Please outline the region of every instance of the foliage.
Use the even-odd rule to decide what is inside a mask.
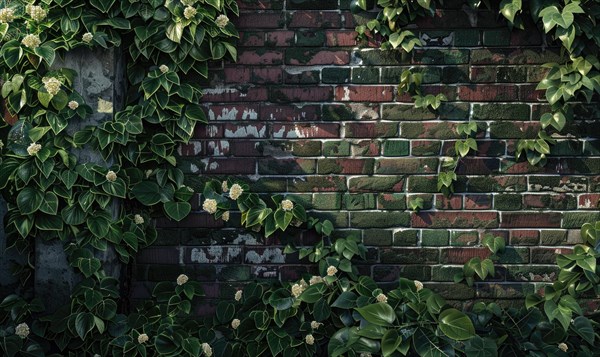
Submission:
[[[398,86],[398,94],[401,95],[405,93],[412,95],[416,108],[430,108],[433,110],[437,110],[443,101],[447,100],[444,94],[440,93],[436,95],[431,94],[423,95],[420,88],[422,81],[422,73],[413,73],[409,70],[405,70],[401,75],[400,82]]]
[[[477,143],[474,137],[477,133],[478,129],[476,122],[458,123],[456,130],[459,135],[463,135],[464,139],[456,141],[454,149],[455,151],[455,157],[449,157],[442,161],[442,168],[446,169],[446,171],[440,171],[438,176],[437,189],[448,197],[454,193],[454,183],[458,178],[455,172],[460,162],[460,159],[463,158],[469,154],[471,150],[477,151]]]
[[[481,280],[485,280],[489,276],[494,276],[495,272],[494,261],[498,259],[497,254],[503,252],[505,248],[505,243],[503,237],[495,237],[491,234],[487,233],[482,239],[482,245],[490,250],[492,256],[482,259],[479,257],[474,257],[472,258],[464,264],[462,272],[455,275],[453,280],[457,283],[465,280],[468,286],[473,286],[474,280],[476,274]]]

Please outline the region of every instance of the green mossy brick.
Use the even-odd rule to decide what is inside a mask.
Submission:
[[[419,193],[436,193],[440,191],[437,188],[437,176],[433,177],[429,176],[414,176],[410,175],[408,183],[408,192]]]
[[[563,178],[556,176],[529,176],[529,191],[537,192],[542,191],[567,192],[585,192],[588,188],[588,181],[586,177],[580,177],[572,176]]]
[[[464,284],[448,283],[438,283],[436,284],[426,284],[426,287],[432,290],[440,295],[446,299],[463,300],[474,299],[476,294],[475,287],[469,287]]]
[[[393,243],[394,246],[416,246],[418,241],[418,237],[419,231],[417,230],[413,230],[407,229],[409,230],[402,230],[394,232]]]
[[[457,139],[461,137],[446,123],[427,123],[430,125],[425,125],[421,123],[401,122],[401,138],[416,138],[439,139]]]
[[[530,118],[530,106],[526,104],[509,104],[487,103],[485,104],[473,104],[473,119],[478,120],[500,120],[523,121],[528,121]]]
[[[292,194],[287,194],[286,197],[291,199],[295,202],[303,206],[307,209],[312,209],[313,207],[312,200],[313,202],[313,195],[311,194],[303,194],[296,193]]]
[[[357,228],[381,228],[404,227],[408,227],[410,224],[410,213],[406,212],[383,212],[350,212],[350,218],[351,226]]]
[[[528,72],[528,68],[523,66],[507,67],[497,67],[496,81],[500,83],[523,83],[527,82]]]
[[[338,193],[314,193],[312,200],[312,204],[314,209],[323,210],[337,210],[341,209],[342,203],[342,194]]]
[[[469,47],[478,46],[480,43],[480,31],[477,29],[466,29],[462,30],[458,30],[454,31],[454,46],[459,47]]]
[[[433,266],[432,268],[432,272],[431,281],[451,282],[455,281],[454,280],[454,276],[463,272],[462,266]]]
[[[447,246],[449,241],[449,232],[446,230],[421,230],[421,246]]]
[[[347,141],[328,141],[323,143],[323,153],[325,157],[334,156],[350,156],[350,143]]]
[[[375,192],[401,192],[405,181],[404,176],[392,175],[390,176],[381,176],[359,177],[350,177],[348,186],[349,184],[350,191]]]
[[[377,68],[365,67],[367,68],[354,68],[352,71],[352,83],[363,84],[374,84],[379,83],[379,69]]]
[[[561,228],[573,228],[577,229],[581,227],[584,223],[592,223],[600,220],[600,212],[564,212],[562,221]]]
[[[506,46],[510,44],[511,35],[511,31],[505,27],[501,29],[484,30],[483,35],[483,46]]]
[[[545,266],[523,265],[508,265],[506,268],[507,277],[507,281],[537,281],[535,282],[543,281],[547,282],[554,281],[560,272],[560,268],[557,266]]]
[[[469,191],[475,193],[502,192],[510,191],[511,192],[521,192],[527,190],[527,177],[521,176],[506,176],[486,177],[482,177],[469,177],[467,183]]]
[[[396,283],[399,278],[403,278],[413,280],[429,281],[431,278],[431,267],[418,265],[401,265],[399,266],[379,265],[373,267],[373,279],[378,282],[389,281]]]
[[[288,186],[288,191],[293,192],[329,192],[346,191],[347,187],[345,177],[335,176],[308,176],[303,178],[290,178],[287,180]],[[285,189],[281,191],[286,191]],[[261,180],[256,181],[260,182]]]
[[[517,194],[500,194],[494,196],[494,208],[497,210],[509,211],[513,211],[521,209],[522,205],[522,196]]]
[[[533,284],[515,283],[510,284],[481,284],[477,286],[477,294],[478,298],[503,299],[524,299],[527,295],[535,292],[535,287]]]
[[[352,54],[361,65],[366,66],[394,65],[405,64],[410,64],[410,54],[404,51],[394,51],[374,49],[368,49],[366,50],[360,50],[356,51]]]
[[[406,205],[406,198],[405,194],[397,193],[382,193],[378,195],[377,202],[378,200],[377,208],[387,210],[405,210],[407,206]]]
[[[411,152],[413,156],[434,156],[439,155],[442,145],[441,141],[425,141],[427,142],[422,142],[417,145],[413,145]]]
[[[546,245],[550,246],[557,245],[563,245],[567,240],[567,230],[542,230],[540,234],[541,242],[542,245]]]
[[[306,157],[317,156],[321,156],[321,142],[312,140],[308,141],[299,141],[293,142],[292,152],[295,156]]]
[[[436,171],[438,166],[438,158],[396,158],[394,159],[377,159],[375,165],[375,172],[378,174],[417,174],[428,173]]]
[[[393,230],[377,229],[367,229],[363,231],[363,243],[368,246],[389,246],[392,244],[393,234]]]
[[[363,230],[353,230],[347,229],[345,230],[336,230],[332,233],[331,237],[335,239],[341,238],[345,238],[345,239],[349,238],[361,240]]]
[[[469,83],[469,66],[450,66],[443,69],[443,73],[441,77],[441,82],[446,83]]]
[[[345,83],[349,83],[350,79],[350,72],[351,72],[350,68],[336,67],[327,67],[322,69],[321,73],[322,75],[322,79],[323,83],[338,84]]]
[[[381,150],[381,142],[377,140],[370,140],[363,140],[355,141],[351,142],[350,146],[351,152],[351,156],[355,157],[360,156],[380,156]]]
[[[518,264],[529,263],[530,259],[529,256],[530,253],[529,248],[522,248],[506,247],[503,253],[498,254],[499,259],[496,261],[500,264]]]
[[[441,120],[465,120],[469,119],[470,115],[470,107],[468,103],[443,102],[437,110],[437,114]],[[480,130],[485,126],[481,123],[479,130]]]
[[[584,141],[583,150],[583,155],[586,156],[600,156],[600,140],[590,140],[588,139]]]
[[[406,140],[385,140],[383,147],[383,156],[390,157],[408,156],[410,149],[410,142]]]
[[[410,71],[413,73],[418,73],[422,75],[422,84],[435,84],[441,82],[442,72],[442,67],[427,67],[411,67]],[[407,68],[397,67],[386,67],[381,69],[381,83],[398,84],[400,80],[402,73],[407,70]]]
[[[251,279],[250,266],[238,265],[227,265],[223,266],[217,274],[218,281],[246,281]]]
[[[326,38],[324,30],[318,30],[312,29],[310,30],[296,31],[296,46],[308,46],[317,47],[324,46],[326,42]]]
[[[479,239],[479,231],[452,231],[450,238],[450,246],[474,246],[478,243]]]
[[[380,257],[381,263],[396,264],[434,264],[439,262],[439,250],[434,248],[389,248],[380,250]]]
[[[467,64],[469,61],[469,50],[449,49],[427,49],[423,50],[417,50],[413,51],[413,59],[415,63],[424,64]]]
[[[581,156],[583,152],[583,143],[579,141],[569,140],[559,140],[554,145],[550,146],[550,156]]]
[[[345,173],[362,174],[370,175],[373,174],[373,169],[374,159],[357,159],[353,160],[343,159],[318,159],[318,174],[341,174]]]
[[[376,202],[375,195],[370,193],[365,194],[345,194],[343,198],[344,208],[348,210],[370,210],[376,208]]]
[[[436,119],[437,115],[436,113],[424,108],[415,108],[414,104],[384,104],[382,111],[382,119],[385,120],[432,120]]]
[[[273,160],[267,159],[265,160],[259,160],[258,165],[258,170],[259,174],[268,175],[279,175],[283,173],[288,174],[312,174],[316,173],[316,160],[303,159],[293,160]]]
[[[326,219],[331,221],[335,227],[340,228],[344,228],[349,227],[348,222],[348,216],[347,212],[339,211],[341,212],[314,212],[310,215],[314,215],[317,218],[324,220]]]

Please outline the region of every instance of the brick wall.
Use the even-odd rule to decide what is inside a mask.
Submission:
[[[410,54],[380,51],[374,43],[357,46],[353,29],[361,19],[350,13],[348,0],[240,0],[242,13],[237,23],[241,31],[238,63],[215,64],[204,100],[210,124],[198,127],[193,142],[181,148],[180,166],[188,175],[190,183],[199,191],[205,178],[221,178],[233,175],[249,181],[254,192],[293,194],[304,202],[312,214],[333,220],[341,235],[360,235],[369,249],[369,260],[360,270],[383,283],[393,283],[399,276],[426,281],[449,299],[460,300],[475,298],[508,299],[521,297],[555,276],[554,258],[557,250],[564,252],[580,240],[578,229],[582,223],[600,218],[597,208],[600,195],[600,145],[597,122],[600,112],[597,105],[576,105],[576,122],[565,130],[571,135],[552,147],[552,154],[545,167],[533,167],[513,159],[517,139],[536,136],[540,114],[548,109],[535,87],[543,74],[542,63],[561,60],[557,49],[543,47],[541,35],[535,31],[510,33],[494,12],[479,11],[476,24],[472,24],[460,1],[446,1],[446,8],[417,23],[419,34],[429,45]],[[135,270],[135,296],[142,296],[152,281],[174,279],[182,270],[204,283],[209,297],[231,296],[233,288],[252,278],[294,278],[305,269],[294,255],[283,256],[279,237],[265,241],[259,236],[213,219],[199,210],[179,224],[161,221],[162,231],[157,245],[141,253]],[[455,195],[449,199],[436,192],[436,177],[442,155],[453,155],[456,124],[470,119],[479,123],[478,152],[462,161],[457,171],[460,176]],[[452,277],[470,257],[487,255],[477,244],[487,231],[504,237],[509,246],[499,262],[497,276],[489,282],[470,288],[452,283]],[[400,72],[414,67],[424,73],[424,93],[444,93],[449,100],[437,113],[414,108],[409,97],[396,95]],[[409,198],[422,197],[427,207],[418,214],[406,209]],[[299,231],[290,233],[297,243],[311,244],[316,237]]]

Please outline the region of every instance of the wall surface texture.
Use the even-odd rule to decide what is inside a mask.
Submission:
[[[537,30],[510,32],[494,11],[480,11],[470,18],[461,1],[445,1],[446,7],[433,17],[418,21],[416,30],[428,46],[406,55],[398,51],[380,51],[376,43],[357,45],[353,29],[360,19],[349,12],[349,0],[240,0],[242,14],[236,22],[242,32],[237,63],[215,64],[204,100],[210,124],[197,127],[195,139],[181,149],[180,167],[188,174],[190,184],[199,192],[205,179],[235,176],[249,182],[253,192],[294,194],[315,214],[334,221],[339,235],[358,235],[369,248],[368,261],[359,268],[381,283],[394,283],[400,276],[421,280],[450,300],[520,298],[554,278],[556,251],[566,252],[580,240],[579,227],[585,222],[599,219],[598,206],[600,195],[599,105],[578,105],[575,109],[576,121],[564,131],[569,135],[552,148],[552,154],[544,168],[513,159],[517,139],[536,136],[541,114],[549,110],[535,84],[543,77],[542,63],[560,61],[559,50],[545,45]],[[145,297],[153,281],[174,279],[181,271],[205,283],[207,297],[230,297],[243,282],[259,278],[291,279],[309,268],[294,255],[283,256],[279,237],[265,241],[260,235],[235,228],[240,215],[233,215],[230,223],[216,221],[196,207],[196,212],[179,224],[161,220],[161,235],[156,245],[140,253],[134,272],[134,297]],[[478,152],[461,161],[455,195],[448,199],[436,191],[441,156],[453,155],[457,123],[471,120],[479,124]],[[470,257],[487,255],[478,243],[487,232],[504,237],[509,246],[498,262],[497,275],[487,283],[476,283],[472,289],[452,282],[453,276]],[[444,93],[449,100],[436,112],[414,108],[410,97],[396,95],[400,72],[411,67],[424,73],[424,93]],[[407,209],[407,201],[416,196],[424,198],[426,208],[417,214]],[[312,233],[292,232],[297,243],[314,243]]]

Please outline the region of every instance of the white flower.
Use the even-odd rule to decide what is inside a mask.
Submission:
[[[14,10],[10,8],[2,8],[4,9],[0,9],[0,23],[9,23],[13,21],[14,19]]]
[[[419,281],[418,280],[414,280],[414,282],[416,289],[417,292],[423,289],[423,283],[422,283]]]
[[[15,329],[15,334],[21,338],[24,339],[29,335],[30,331],[29,327],[26,323],[22,323],[18,325],[17,325]]]
[[[147,170],[146,170],[145,174],[146,178],[148,178],[152,175],[153,171],[149,169]]]
[[[239,327],[240,323],[241,323],[239,319],[235,318],[237,319],[233,319],[231,323],[231,327],[234,329],[237,329]]]
[[[568,348],[568,346],[564,343],[560,343],[558,346],[558,348],[564,352],[567,352]]]
[[[117,177],[117,175],[114,171],[110,170],[106,175],[106,179],[110,182],[112,182],[116,181]]]
[[[41,43],[41,41],[38,35],[31,34],[27,34],[22,40],[21,43],[25,46],[29,48],[34,49],[38,47]]]
[[[2,140],[0,140],[0,148],[1,150],[4,146],[4,144]]]
[[[312,321],[311,324],[311,328],[313,329],[317,329],[323,324],[316,321]]]
[[[371,353],[366,352],[362,352],[364,353],[361,353],[359,357],[372,357]]]
[[[243,192],[243,188],[238,184],[234,184],[230,189],[229,195],[232,200],[237,200]]]
[[[241,290],[237,290],[234,296],[234,298],[236,301],[240,301],[242,298],[243,291]]]
[[[143,217],[141,215],[137,214],[134,216],[134,220],[135,224],[140,225],[144,223],[145,222]]]
[[[306,334],[305,340],[306,344],[311,345],[313,345],[315,341],[314,337],[310,334],[308,334],[307,336]]]
[[[58,79],[54,77],[43,77],[42,80],[43,83],[45,88],[49,94],[54,95],[58,94],[59,91],[62,84],[59,79]]]
[[[211,214],[214,214],[217,210],[217,203],[215,199],[206,199],[203,203],[202,208],[207,212]]]
[[[40,6],[31,5],[27,5],[26,10],[26,11],[31,17],[34,21],[39,22],[43,20],[47,15],[47,11],[45,10]]]
[[[309,281],[309,284],[312,285],[323,282],[323,278],[320,276],[312,276]]]
[[[75,110],[79,107],[79,103],[76,101],[69,101],[68,104],[68,106],[71,110]]]
[[[190,19],[196,16],[197,12],[196,8],[195,8],[191,6],[187,6],[184,10],[184,17],[189,20]]]
[[[387,303],[388,298],[387,297],[385,294],[381,293],[376,297],[377,302]]]
[[[299,282],[300,286],[304,287],[302,288],[305,289],[310,285],[303,279],[302,278]]]
[[[300,296],[303,292],[305,289],[302,285],[298,284],[294,284],[293,286],[292,284],[291,291],[292,295],[296,298]]]
[[[161,73],[167,73],[169,71],[169,67],[163,64],[159,66],[159,71],[160,69]]]
[[[327,275],[330,276],[334,276],[337,272],[338,271],[336,267],[332,266],[329,266],[327,269]]]
[[[281,202],[281,206],[282,210],[286,211],[290,211],[293,210],[294,206],[294,203],[291,201],[287,199]]]
[[[180,274],[176,279],[177,285],[182,285],[186,283],[189,279],[187,275],[183,274]]]
[[[86,43],[90,43],[93,39],[93,34],[89,32],[86,33],[82,35],[82,41]]]
[[[211,346],[207,343],[202,343],[202,349],[206,357],[211,357],[213,353]]]
[[[227,181],[223,181],[221,187],[222,187],[222,191],[224,192],[228,192],[228,190],[229,190]]]
[[[227,222],[228,220],[229,222],[230,217],[230,213],[229,211],[225,211],[221,217],[223,221]]]
[[[222,14],[217,17],[215,21],[218,27],[223,28],[229,23],[229,18],[225,15]]]
[[[149,339],[148,335],[144,333],[143,333],[138,336],[138,343],[141,344],[142,344],[148,341]]]
[[[40,151],[42,147],[41,144],[33,143],[28,146],[27,151],[30,156],[34,156],[35,155]]]

